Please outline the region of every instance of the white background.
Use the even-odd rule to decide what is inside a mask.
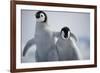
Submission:
[[[10,0],[1,0],[0,5],[0,73],[9,73],[10,71]],[[98,51],[98,64],[97,68],[90,68],[76,69],[61,70],[50,71],[46,71],[36,72],[33,73],[50,73],[52,72],[57,73],[55,72],[59,73],[63,72],[64,73],[74,73],[72,72],[79,73],[90,73],[88,72],[93,73],[99,73],[100,71],[100,63],[99,65],[100,61],[100,56],[99,58],[100,52],[99,54],[100,49],[98,48],[100,48],[99,43],[100,43],[100,39],[98,38],[98,46],[97,45]],[[52,2],[65,3],[77,4],[81,4],[98,5],[98,15],[97,13],[98,19],[98,31],[99,33],[100,29],[100,24],[99,26],[100,22],[99,20],[100,18],[100,1],[98,0],[41,0],[42,1],[48,2]],[[100,34],[98,33],[98,37],[99,37],[100,37]],[[40,0],[34,0],[35,1],[40,1]]]

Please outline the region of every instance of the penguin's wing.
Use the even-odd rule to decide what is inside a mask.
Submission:
[[[35,42],[34,38],[33,38],[29,40],[26,44],[23,51],[23,55],[24,57],[26,53],[31,46],[35,44]]]
[[[77,35],[74,35],[71,31],[70,36],[74,38],[73,39],[77,42],[78,40],[76,36]]]
[[[78,60],[82,59],[82,55],[80,50],[76,43],[76,40],[75,42],[72,38],[71,41],[72,45],[71,45],[74,51],[73,52],[74,56],[76,54],[78,59],[80,59]]]

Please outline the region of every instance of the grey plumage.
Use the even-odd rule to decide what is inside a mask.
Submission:
[[[59,32],[57,37],[58,39],[55,45],[52,46],[53,49],[50,51],[48,57],[50,61],[60,61],[73,60],[77,60],[81,59],[81,55],[79,49],[76,44],[77,39],[75,35],[72,33],[71,32],[69,28],[67,27],[63,27],[60,32]]]
[[[66,40],[64,40],[60,38],[59,38],[56,44],[57,48],[58,52],[59,51],[58,55],[59,53],[59,60],[62,60],[60,61],[65,60],[78,60],[79,58],[76,50],[72,43],[72,41],[70,39]]]
[[[49,31],[48,31],[44,29],[42,31],[42,28],[40,32],[40,29],[35,31],[40,33],[37,33],[35,34],[35,38],[34,38],[36,42],[37,47],[36,52],[36,57],[37,61],[41,61],[39,62],[44,61],[48,61],[47,58],[48,52],[52,49],[49,47],[52,47],[50,46],[54,44],[54,38],[53,40],[52,36]]]
[[[56,43],[56,46],[58,51],[58,56],[59,56],[59,59],[60,61],[64,61],[64,60],[78,60],[81,59],[81,54],[80,55],[79,48],[77,47],[77,45],[76,45],[76,38],[75,38],[74,34],[71,33],[70,30],[65,31],[65,29],[67,29],[68,27],[67,28],[64,28],[64,30],[61,30],[61,34],[58,39]],[[67,35],[66,37],[64,37],[65,39],[64,40],[62,36],[64,36]],[[65,33],[62,35],[62,31]],[[70,34],[68,35],[68,32],[70,32]],[[70,36],[69,38],[68,36]],[[66,34],[65,34],[66,33]],[[62,36],[61,36],[62,35]]]
[[[33,38],[29,40],[26,44],[24,48],[23,55],[24,57],[26,53],[31,46],[35,44],[34,38]]]
[[[33,38],[27,42],[24,48],[23,55],[24,57],[27,51],[32,45],[36,45],[36,53],[35,54],[37,63],[38,62],[43,62],[48,61],[48,54],[51,49],[51,46],[54,45],[54,40],[52,32],[51,32],[48,30],[46,28],[48,24],[47,23],[47,18],[46,14],[42,11],[38,11],[36,14],[36,21],[37,19],[36,24],[35,34],[34,38]]]
[[[51,46],[51,49],[48,54],[48,61],[59,61],[59,57],[57,48],[55,44]]]

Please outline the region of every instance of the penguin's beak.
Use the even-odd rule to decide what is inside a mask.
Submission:
[[[69,35],[68,33],[68,37],[71,37],[76,40],[74,41],[77,41],[77,38],[71,31]]]

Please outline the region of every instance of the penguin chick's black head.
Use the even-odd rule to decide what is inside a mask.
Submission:
[[[61,35],[63,30],[64,34],[64,38],[67,38],[68,36],[68,32],[71,30],[67,27],[63,27],[61,30]]]
[[[38,19],[42,17],[41,14],[41,13],[44,14],[45,18],[43,22],[46,22],[47,21],[47,17],[46,13],[42,11],[38,11],[35,16],[36,16],[37,20]]]

